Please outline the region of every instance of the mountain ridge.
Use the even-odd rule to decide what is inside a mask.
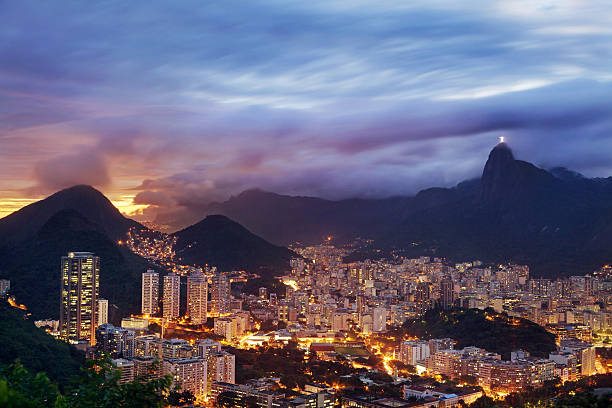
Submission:
[[[310,244],[321,242],[328,236],[333,236],[338,244],[358,237],[370,238],[383,249],[406,249],[410,255],[428,254],[448,257],[453,260],[480,259],[493,263],[509,261],[528,264],[539,276],[559,276],[589,272],[612,260],[612,178],[587,178],[568,169],[548,171],[516,158],[506,142],[493,147],[480,178],[463,181],[450,189],[437,187],[421,190],[417,195],[377,199],[348,199],[335,201],[318,198],[287,196],[255,189],[243,192],[222,203],[211,204],[207,212],[227,215],[270,242],[286,245],[295,241]]]
[[[11,291],[18,301],[26,305],[33,315],[39,318],[56,318],[59,312],[60,259],[69,252],[78,251],[92,252],[101,258],[100,277],[100,296],[109,300],[109,316],[112,322],[116,311],[126,314],[137,313],[140,309],[140,291],[141,273],[152,267],[164,275],[168,271],[153,264],[118,243],[128,229],[134,227],[147,231],[146,227],[124,217],[102,193],[89,186],[77,186],[57,192],[45,199],[25,207],[0,222],[0,234],[5,239],[0,241],[0,278],[11,279]],[[205,259],[222,269],[248,269],[272,276],[285,271],[294,253],[285,248],[274,246],[261,238],[252,234],[239,224],[221,215],[195,224],[191,230],[195,234],[183,233],[177,237],[188,237],[199,244],[186,253],[195,261]],[[209,228],[197,229],[202,222]],[[223,221],[211,224],[211,220]],[[11,234],[19,230],[22,234]],[[108,225],[99,224],[108,221]]]

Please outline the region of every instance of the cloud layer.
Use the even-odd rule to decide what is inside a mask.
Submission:
[[[593,176],[612,174],[611,158],[612,144],[612,54],[610,50],[612,9],[605,1],[591,1],[587,6],[574,0],[493,2],[487,1],[430,1],[414,2],[270,1],[178,2],[152,1],[142,5],[112,1],[97,5],[74,2],[51,4],[29,1],[0,3],[0,159],[0,205],[24,196],[34,198],[80,182],[99,186],[116,201],[134,196],[134,204],[151,206],[145,212],[176,225],[195,220],[206,202],[224,199],[249,187],[330,198],[406,195],[431,185],[451,185],[479,174],[487,154],[499,135],[504,135],[520,157],[544,166],[566,166]]]

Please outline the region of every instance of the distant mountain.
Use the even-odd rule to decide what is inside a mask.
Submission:
[[[289,260],[297,255],[284,247],[276,246],[253,234],[241,225],[222,215],[210,215],[201,221],[187,228],[172,234],[178,239],[175,248],[177,255],[183,263],[199,265],[214,265],[223,270],[240,270],[245,269],[253,272],[264,271],[280,272],[286,270],[289,264]]]
[[[53,216],[60,211],[70,209],[77,211],[89,220],[101,227],[110,238],[117,239],[124,235],[130,227],[143,228],[141,224],[123,216],[103,194],[91,186],[83,185],[78,185],[60,191],[44,199],[24,207],[0,220],[0,247],[11,244],[16,244],[34,236],[45,223]]]
[[[589,272],[612,260],[612,184],[597,180],[578,178],[560,178],[527,162],[514,159],[511,150],[503,143],[493,149],[485,166],[478,191],[460,200],[411,214],[397,227],[390,230],[386,245],[401,246],[408,242],[416,242],[420,245],[414,249],[456,259],[480,259],[490,262],[512,262],[529,264],[536,274],[546,276],[570,275]]]
[[[402,221],[408,215],[423,208],[433,207],[454,200],[474,190],[476,186],[473,181],[467,181],[452,189],[433,188],[422,191],[414,197],[394,197],[382,199],[350,199],[335,201],[318,198],[282,195],[260,190],[248,190],[222,203],[212,203],[207,210],[207,214],[222,214],[235,220],[259,236],[277,245],[288,245],[296,242],[309,243],[319,243],[331,236],[338,242],[345,242],[359,236],[368,237],[380,236],[387,232],[389,225]]]
[[[100,285],[100,296],[109,300],[109,313],[111,320],[116,316],[139,312],[141,273],[151,266],[148,261],[116,243],[131,227],[146,229],[142,225],[123,216],[102,193],[89,186],[76,186],[56,193],[45,199],[30,205],[0,220],[0,278],[11,279],[11,290],[19,302],[25,304],[36,318],[56,318],[59,314],[60,266],[61,257],[72,251],[90,251],[101,258]],[[264,275],[272,275],[284,271],[294,253],[285,248],[272,245],[224,216],[209,217],[182,231],[177,232],[179,256],[191,264],[212,264],[223,270],[246,269],[260,272]]]
[[[359,237],[375,239],[375,246],[384,249],[404,249],[407,255],[429,254],[448,257],[453,260],[481,259],[487,262],[513,262],[529,264],[536,275],[553,276],[587,273],[612,260],[612,178],[589,179],[568,169],[558,168],[547,171],[527,162],[515,159],[513,153],[507,144],[501,143],[491,151],[480,178],[463,182],[452,188],[434,188],[421,191],[415,197],[399,197],[372,200],[360,199],[333,201],[309,197],[293,197],[255,190],[247,191],[222,203],[211,204],[207,211],[229,216],[264,238],[277,244],[286,244],[297,241],[308,243],[320,242],[330,234],[341,243]]]
[[[92,252],[101,258],[100,287],[100,296],[109,300],[109,313],[112,320],[114,311],[120,310],[122,315],[139,312],[140,306],[140,296],[141,274],[150,266],[146,260],[119,246],[107,236],[103,227],[92,222],[75,210],[65,209],[52,216],[33,237],[9,248],[0,249],[0,277],[11,279],[11,293],[15,295],[19,302],[25,304],[36,318],[59,318],[60,270],[61,257],[72,251],[87,251]]]

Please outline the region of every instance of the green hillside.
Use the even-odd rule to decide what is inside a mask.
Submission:
[[[50,379],[61,384],[66,384],[71,377],[79,373],[79,368],[84,360],[84,356],[64,342],[59,341],[35,326],[31,319],[26,319],[24,311],[11,307],[5,300],[0,300],[0,364],[12,364],[16,358],[31,372],[46,372]]]
[[[476,346],[502,355],[503,359],[509,359],[511,351],[522,349],[529,351],[535,357],[548,357],[549,352],[556,350],[555,338],[542,327],[528,320],[511,318],[504,314],[499,314],[491,309],[482,310],[476,309],[454,309],[450,310],[429,310],[421,318],[408,321],[403,325],[403,330],[410,335],[425,339],[450,337],[457,341],[456,349],[468,346]]]

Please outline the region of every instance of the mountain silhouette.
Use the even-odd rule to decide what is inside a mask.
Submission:
[[[211,215],[195,224],[173,234],[177,238],[176,247],[176,252],[182,263],[200,265],[214,265],[223,270],[247,270],[255,272],[262,269],[269,269],[279,272],[285,271],[289,264],[289,260],[297,255],[286,248],[274,245],[255,235],[241,225],[222,215]]]
[[[120,212],[101,192],[90,186],[84,185],[77,185],[57,192],[49,197],[26,206],[0,220],[0,246],[18,243],[34,236],[45,223],[58,212],[68,209],[75,210],[91,222],[96,224],[111,238],[115,240],[123,236],[130,227],[143,228],[139,223],[123,216]]]
[[[452,188],[432,188],[421,191],[413,197],[396,197],[376,200],[354,199],[334,201],[308,197],[293,197],[255,190],[247,191],[224,202],[211,204],[208,211],[229,216],[255,233],[276,244],[286,245],[292,242],[316,243],[331,235],[340,243],[359,237],[373,239],[376,247],[384,249],[402,249],[408,255],[432,254],[458,261],[477,259],[492,263],[513,262],[528,264],[535,275],[550,277],[587,273],[612,260],[612,178],[589,179],[570,170],[558,168],[548,171],[516,158],[507,143],[500,143],[492,149],[480,178],[463,182]]]
[[[59,313],[60,259],[69,252],[78,251],[92,252],[101,258],[100,277],[100,296],[109,300],[109,313],[111,318],[139,312],[140,306],[141,273],[152,267],[164,275],[166,271],[132,252],[117,243],[130,228],[147,229],[142,225],[123,216],[102,193],[89,186],[76,186],[58,192],[45,199],[30,205],[0,220],[0,278],[11,279],[11,291],[18,301],[26,305],[36,318],[57,318]],[[286,248],[274,246],[224,216],[207,218],[191,227],[177,233],[180,255],[190,264],[212,264],[223,270],[248,269],[269,276],[285,272],[293,253]]]

